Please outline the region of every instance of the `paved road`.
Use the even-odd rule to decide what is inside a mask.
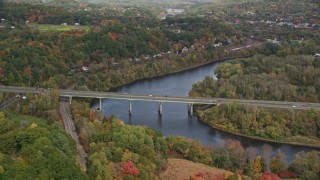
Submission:
[[[61,97],[76,97],[99,98],[119,99],[134,100],[148,101],[169,102],[186,103],[197,104],[211,104],[215,105],[224,104],[235,102],[240,104],[265,107],[278,108],[293,109],[306,110],[311,109],[320,110],[320,103],[297,102],[275,101],[253,100],[238,99],[216,98],[202,98],[182,97],[166,96],[146,95],[132,94],[109,92],[87,91],[65,90],[58,90]],[[50,93],[50,90],[45,89],[41,88],[15,87],[5,86],[0,86],[0,91],[6,92],[29,93]]]
[[[84,150],[82,145],[80,144],[78,136],[76,132],[75,126],[74,122],[71,117],[72,117],[70,112],[69,103],[67,102],[60,101],[59,106],[60,104],[60,112],[63,119],[63,122],[67,133],[70,134],[76,143],[78,153],[79,157],[79,161],[81,165],[81,168],[85,171],[87,170],[86,165],[86,161],[87,155]]]

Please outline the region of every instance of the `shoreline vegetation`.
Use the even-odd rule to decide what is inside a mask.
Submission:
[[[224,132],[243,137],[255,140],[259,140],[259,141],[275,143],[280,144],[287,145],[291,145],[304,147],[319,148],[320,151],[320,145],[315,146],[310,144],[305,144],[297,142],[286,142],[263,138],[252,136],[247,135],[235,132],[229,131],[226,129],[216,126],[207,124],[197,113],[196,117],[197,115],[198,120],[204,123],[212,128],[217,129]],[[320,141],[320,139],[317,140]]]

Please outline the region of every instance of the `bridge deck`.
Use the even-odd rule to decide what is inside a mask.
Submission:
[[[146,101],[169,102],[183,103],[198,104],[211,104],[215,105],[231,103],[234,102],[239,104],[257,106],[275,108],[297,109],[304,110],[311,109],[320,110],[320,103],[297,102],[279,101],[252,100],[238,99],[216,98],[197,98],[187,97],[169,96],[149,95],[129,94],[125,93],[107,92],[89,91],[85,91],[67,90],[59,89],[58,91],[61,97],[73,97],[96,98],[103,98],[116,99],[133,100]],[[0,91],[5,92],[28,93],[50,93],[51,91],[47,89],[42,88],[22,87],[4,86],[0,86]]]

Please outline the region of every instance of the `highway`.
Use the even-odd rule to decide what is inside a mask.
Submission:
[[[215,105],[231,103],[235,102],[236,103],[246,105],[265,107],[273,108],[292,109],[303,110],[314,109],[320,111],[320,103],[297,102],[279,101],[252,100],[240,99],[216,98],[201,98],[169,96],[148,95],[132,94],[123,93],[107,92],[91,91],[87,91],[65,90],[59,89],[58,91],[61,97],[71,97],[98,98],[121,99],[130,100],[145,101],[168,102],[184,103],[197,104],[211,104]],[[42,88],[22,87],[4,86],[0,86],[0,91],[5,92],[28,93],[44,93],[42,94],[50,93],[50,90]]]

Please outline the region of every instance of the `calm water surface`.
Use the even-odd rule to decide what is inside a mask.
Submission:
[[[102,110],[105,115],[110,115],[112,114],[121,119],[127,124],[138,125],[142,125],[159,130],[164,136],[173,135],[178,135],[194,139],[199,141],[203,144],[213,147],[217,147],[224,142],[231,139],[240,141],[244,147],[253,147],[257,149],[257,153],[260,154],[263,144],[268,144],[272,146],[274,153],[279,149],[287,155],[287,160],[291,161],[295,153],[302,151],[320,150],[320,148],[313,148],[265,142],[237,136],[214,129],[200,122],[197,117],[189,117],[187,111],[187,105],[180,103],[163,103],[163,115],[160,119],[158,115],[158,103],[154,102],[132,101],[132,116],[130,117],[128,113],[129,102],[125,100],[121,100],[103,99]],[[137,94],[163,95],[174,96],[187,96],[189,91],[194,83],[201,81],[207,76],[214,76],[214,69],[217,67],[218,63],[214,63],[205,66],[175,74],[153,79],[140,81],[129,85],[124,86],[115,90],[117,92]],[[96,103],[93,106],[94,109],[100,105]]]

